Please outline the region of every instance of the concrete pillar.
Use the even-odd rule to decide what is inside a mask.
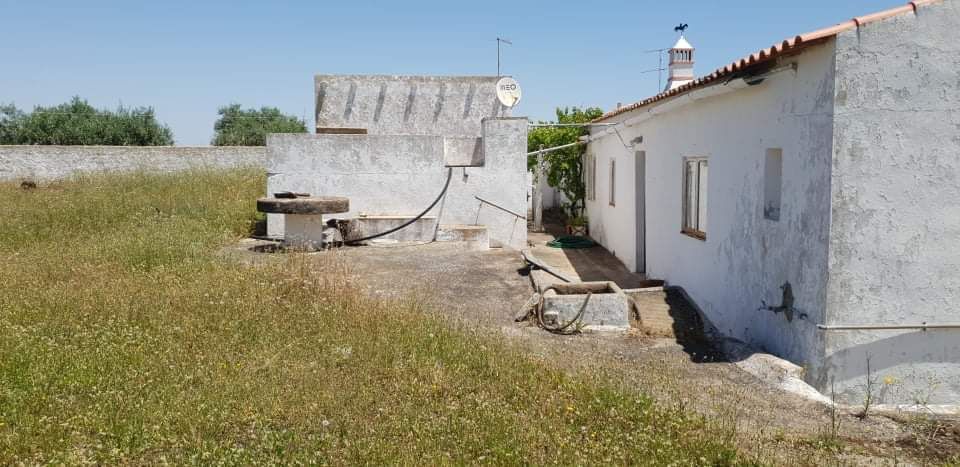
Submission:
[[[543,217],[542,180],[543,175],[542,168],[543,145],[540,145],[536,158],[536,164],[534,168],[534,181],[532,189],[533,203],[533,215],[534,219],[533,228],[535,232],[543,232]]]

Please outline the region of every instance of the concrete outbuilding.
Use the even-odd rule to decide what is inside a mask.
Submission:
[[[267,138],[267,194],[285,191],[349,197],[351,209],[341,217],[353,219],[355,232],[375,232],[387,230],[414,218],[435,201],[440,202],[395,240],[429,240],[448,238],[484,238],[490,245],[521,249],[526,243],[527,170],[526,159],[527,118],[510,118],[509,111],[496,97],[497,77],[447,77],[359,75],[319,75],[315,77],[317,134],[273,134]],[[282,237],[285,229],[282,216],[268,215],[268,235]],[[477,225],[486,228],[486,235],[476,230]]]

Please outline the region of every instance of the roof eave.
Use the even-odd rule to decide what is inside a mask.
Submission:
[[[936,3],[940,3],[944,0],[914,0],[903,6],[855,18],[836,25],[796,36],[733,62],[705,76],[672,90],[666,91],[635,103],[608,112],[593,121],[594,123],[604,121],[619,115],[639,109],[659,101],[682,94],[707,85],[723,78],[737,79],[734,74],[745,72],[754,66],[766,63],[778,58],[799,54],[803,49],[823,43],[846,31],[857,29],[868,24],[911,12],[915,14],[920,7]]]

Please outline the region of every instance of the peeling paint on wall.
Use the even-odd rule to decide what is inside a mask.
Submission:
[[[819,331],[816,324],[888,325],[959,322],[956,303],[960,297],[960,133],[960,3],[945,2],[860,27],[798,55],[796,72],[778,73],[757,86],[698,100],[690,94],[659,104],[671,108],[619,130],[620,134],[600,136],[605,130],[596,130],[589,148],[601,165],[611,158],[633,163],[629,155],[637,149],[646,152],[646,242],[648,274],[684,288],[718,330],[806,367],[805,378],[823,392],[835,385],[845,403],[862,403],[867,379],[888,381],[881,403],[957,403],[960,398],[960,335],[958,330]],[[592,234],[630,266],[634,266],[637,235],[633,217],[636,197],[620,192],[616,208],[593,200],[587,202]],[[710,162],[709,201],[710,221],[704,242],[680,234],[682,159],[689,156],[707,157]],[[782,149],[782,186],[780,220],[764,219],[764,150]],[[792,308],[809,319],[792,321],[755,304],[782,301],[783,283],[791,283]],[[643,107],[608,120],[621,123],[651,110]],[[615,186],[631,188],[633,170],[624,170]],[[627,149],[622,142],[643,134],[645,144]],[[596,175],[600,193],[610,182],[602,172]]]
[[[960,68],[960,7],[955,1],[925,6],[918,15],[901,15],[840,35],[837,40],[837,98],[830,243],[830,280],[827,304],[828,322],[836,324],[907,324],[957,322],[960,315],[955,305],[960,295],[960,183],[960,141],[957,124],[960,120],[960,91],[956,85]],[[922,399],[932,403],[957,403],[960,399],[960,330],[850,331],[827,334],[825,370],[820,373],[819,387],[826,387],[830,377],[848,401],[863,401],[868,357],[874,377],[897,382],[887,390],[889,402],[912,403]]]
[[[684,288],[719,331],[810,368],[819,366],[823,348],[815,324],[823,318],[826,298],[833,98],[833,43],[809,49],[797,57],[798,68],[770,76],[759,85],[711,97],[659,114],[640,123],[618,129],[624,142],[643,135],[643,143],[627,149],[616,135],[602,137],[589,147],[603,167],[612,156],[618,158],[618,204],[614,207],[598,201],[587,202],[592,235],[630,267],[635,267],[636,238],[633,153],[646,151],[646,273]],[[683,157],[701,156],[709,159],[708,205],[709,215],[705,242],[681,234]],[[782,179],[779,221],[764,218],[766,155],[772,147],[782,150]],[[806,315],[807,319],[786,320],[785,316],[760,309],[762,303],[782,304],[784,284],[790,282],[795,316]],[[598,193],[605,192],[610,183],[602,170],[597,175]],[[629,113],[617,117],[620,121],[638,115]]]

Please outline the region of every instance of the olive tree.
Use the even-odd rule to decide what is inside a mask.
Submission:
[[[23,112],[11,104],[0,106],[0,144],[47,145],[101,145],[124,146],[154,146],[175,144],[171,128],[157,121],[154,111],[151,107],[130,108],[121,106],[116,111],[96,109],[80,97],[74,97],[69,102],[51,107],[36,106],[32,112]]]
[[[306,133],[307,129],[305,121],[292,116],[282,114],[276,107],[263,107],[259,109],[242,109],[239,104],[233,104],[219,108],[218,112],[220,116],[214,126],[215,134],[211,143],[216,146],[266,146],[266,135],[270,133]]]

